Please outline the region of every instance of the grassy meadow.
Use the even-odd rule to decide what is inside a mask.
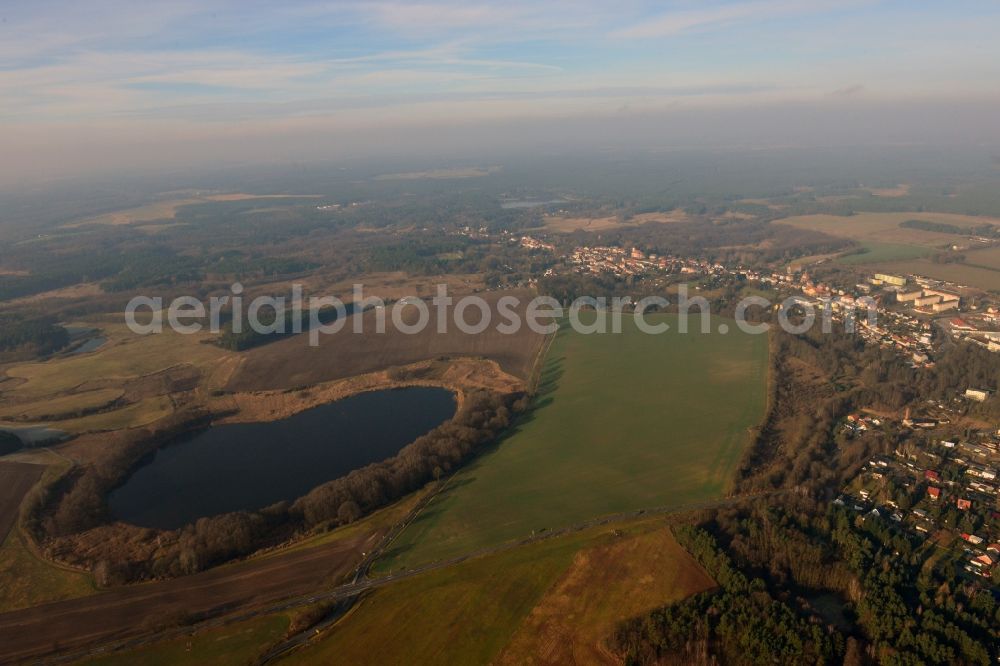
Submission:
[[[11,611],[44,603],[94,594],[96,588],[89,574],[54,565],[42,559],[30,550],[17,525],[13,525],[0,544],[0,612]],[[68,469],[68,461],[47,450],[26,450],[13,455],[6,459],[48,465],[39,483],[48,484]]]
[[[509,550],[417,576],[373,591],[326,635],[280,662],[297,664],[374,663],[522,664],[535,662],[539,655],[546,655],[545,663],[607,663],[598,647],[618,622],[714,586],[714,582],[675,540],[662,519],[647,519],[617,528],[599,527]]]
[[[622,334],[584,335],[565,328],[555,338],[546,358],[535,409],[497,447],[456,474],[445,488],[401,535],[378,564],[379,571],[395,570],[466,553],[548,529],[576,524],[605,514],[710,500],[723,495],[748,438],[748,429],[759,422],[765,405],[767,356],[767,336],[741,334],[731,322],[713,318],[713,330],[727,322],[730,333],[676,333],[676,316],[662,315],[648,319],[668,322],[672,329],[664,335],[641,334],[630,316],[624,317]]]
[[[961,263],[937,263],[924,259],[907,261],[883,262],[870,267],[881,271],[905,275],[910,274],[919,275],[950,282],[966,287],[992,291],[1000,292],[1000,270]]]
[[[921,258],[927,256],[933,252],[932,248],[921,246],[893,243],[871,242],[862,242],[863,253],[851,254],[839,257],[837,261],[842,264],[855,265],[871,264],[880,262],[901,261]]]

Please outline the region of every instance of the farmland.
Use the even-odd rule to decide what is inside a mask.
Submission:
[[[45,400],[18,405],[12,409],[12,414],[3,417],[17,420],[50,420],[62,418],[66,415],[75,416],[81,413],[100,409],[110,405],[122,396],[122,391],[118,389],[97,389],[76,394],[57,397]]]
[[[455,566],[423,574],[374,591],[320,641],[296,653],[284,663],[526,663],[526,657],[544,656],[547,663],[607,663],[599,645],[617,622],[713,586],[713,581],[674,540],[662,519],[646,519],[621,528],[599,527],[479,558]]]
[[[25,609],[0,615],[0,662],[18,655],[43,654],[52,649],[50,637],[56,631],[65,647],[87,644],[127,633],[135,633],[175,621],[182,614],[210,613],[239,606],[249,607],[335,585],[361,558],[361,552],[370,548],[387,530],[409,512],[422,496],[420,491],[355,523],[299,541],[293,547],[278,549],[239,563],[219,567],[185,578],[113,588],[96,594],[89,576],[44,563],[30,554],[11,534],[0,553],[0,611]],[[254,634],[234,641],[244,648],[243,640],[263,644],[272,625],[247,624],[247,631]],[[155,643],[140,655],[175,655],[174,642]],[[238,626],[212,634],[222,642],[240,631]],[[65,599],[38,609],[37,604]]]
[[[216,568],[194,575],[174,580],[114,588],[96,595],[39,606],[0,615],[0,659],[22,660],[49,652],[52,648],[51,635],[59,635],[63,649],[99,641],[174,622],[179,615],[204,613],[235,604],[252,605],[303,594],[322,586],[335,584],[355,566],[362,552],[378,542],[382,532],[352,532],[341,539],[313,547]]]
[[[81,572],[67,570],[42,560],[30,550],[17,530],[12,529],[0,546],[0,612],[11,611],[50,602],[93,594],[95,590],[89,575]]]
[[[38,465],[10,462],[0,462],[0,542],[4,539],[17,518],[21,499],[39,479],[44,468]]]
[[[292,388],[364,374],[393,366],[400,366],[444,356],[466,356],[483,357],[496,361],[505,372],[525,380],[529,376],[544,336],[534,332],[526,325],[513,334],[502,334],[493,324],[480,334],[463,333],[450,321],[445,333],[438,333],[434,321],[415,334],[406,334],[394,326],[387,309],[383,310],[370,310],[360,315],[354,315],[339,332],[319,336],[319,346],[309,347],[309,334],[301,334],[249,351],[226,388],[235,391],[249,391]],[[524,307],[531,296],[531,292],[494,292],[483,296],[496,313],[496,301],[503,295],[514,295],[522,300],[518,309],[523,318]],[[353,317],[362,317],[365,335],[353,333]],[[385,333],[375,333],[377,316],[385,316]],[[414,309],[411,305],[403,311],[405,316],[415,315]],[[479,314],[468,314],[470,322],[477,322]]]
[[[1000,219],[944,213],[912,212],[861,212],[848,216],[821,214],[804,215],[775,220],[774,224],[781,224],[822,232],[833,236],[847,238],[861,242],[934,248],[948,246],[956,241],[956,235],[899,226],[904,222],[915,219],[963,227],[971,227],[988,223],[1000,224]]]
[[[48,602],[91,594],[95,590],[89,575],[54,565],[43,560],[32,551],[15,525],[23,495],[41,478],[43,483],[50,483],[54,477],[69,468],[67,461],[48,451],[23,451],[8,457],[0,465],[0,511],[0,612],[17,609]]]
[[[993,247],[979,250],[970,251],[966,253],[966,259],[965,263],[971,266],[980,267],[1000,271],[1000,246]]]
[[[125,209],[87,218],[70,223],[64,226],[71,228],[89,225],[108,225],[115,226],[136,224],[161,220],[175,220],[179,207],[206,203],[249,200],[309,198],[315,198],[320,195],[263,195],[238,193],[218,194],[199,195],[182,198],[166,199],[141,206]]]
[[[105,385],[111,380],[125,380],[151,374],[182,364],[188,364],[206,372],[233,355],[219,348],[201,343],[211,336],[207,333],[184,335],[173,332],[166,326],[161,334],[143,336],[133,334],[120,319],[116,323],[94,322],[110,340],[94,353],[58,358],[43,362],[17,364],[6,371],[9,377],[21,380],[5,397],[19,400],[44,397],[49,398],[53,394],[90,388],[85,384],[99,380]]]
[[[919,275],[946,281],[973,288],[1000,292],[1000,247],[988,247],[981,249],[975,249],[962,252],[965,260],[949,263],[938,263],[924,258],[884,256],[859,262],[887,272]],[[845,259],[862,259],[868,255],[854,255]]]
[[[912,245],[866,241],[862,243],[862,253],[844,255],[838,259],[839,263],[855,265],[870,264],[881,262],[909,260],[924,257],[934,251],[927,247]]]
[[[80,355],[60,356],[41,362],[19,363],[6,368],[7,381],[2,384],[3,412],[0,417],[15,424],[44,423],[55,429],[70,433],[77,433],[143,426],[172,413],[173,403],[169,394],[191,389],[201,384],[215,386],[226,380],[238,357],[214,345],[203,344],[209,337],[208,333],[184,335],[165,329],[161,334],[141,336],[130,332],[123,323],[97,320],[87,324],[99,328],[109,340],[97,351]]]
[[[666,212],[642,213],[623,220],[616,215],[611,215],[600,217],[591,217],[560,215],[546,215],[544,219],[545,226],[548,230],[561,233],[569,233],[577,231],[604,231],[621,228],[640,225],[653,222],[666,223],[686,221],[690,218],[680,209]]]
[[[719,497],[724,493],[752,426],[763,416],[768,338],[737,333],[677,334],[675,324],[667,334],[644,335],[627,316],[621,335],[585,335],[563,328],[547,354],[536,407],[498,447],[455,475],[448,486],[398,539],[378,566],[383,570],[394,570],[469,552],[536,532],[580,522],[597,516],[655,506],[680,505]],[[676,324],[675,316],[662,316],[667,323]]]
[[[1000,292],[1000,270],[984,268],[966,263],[936,263],[931,260],[919,260],[884,262],[871,266],[873,268],[894,273],[920,275],[969,287]]]

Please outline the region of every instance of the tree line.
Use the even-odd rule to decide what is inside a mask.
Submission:
[[[147,456],[183,431],[208,424],[209,414],[192,412],[155,432],[146,431],[130,435],[113,454],[69,474],[31,504],[24,521],[51,558],[93,570],[102,585],[187,575],[308,534],[326,531],[358,519],[457,469],[505,430],[515,414],[528,406],[524,395],[504,395],[480,389],[468,391],[455,417],[414,441],[390,459],[361,468],[318,487],[298,499],[278,503],[257,511],[242,511],[204,518],[177,530],[166,531],[115,523],[104,498]]]

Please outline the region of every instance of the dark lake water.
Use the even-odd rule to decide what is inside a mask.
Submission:
[[[90,338],[69,353],[72,354],[79,354],[88,353],[96,350],[102,346],[106,342],[107,338],[99,336],[99,337]]]
[[[364,393],[307,410],[280,421],[219,425],[185,437],[158,450],[149,461],[138,468],[126,483],[111,493],[108,499],[111,510],[118,519],[141,526],[174,529],[203,517],[232,511],[258,509],[282,500],[296,499],[315,487],[371,463],[390,458],[409,443],[453,416],[456,406],[452,392],[434,387],[414,387]]]

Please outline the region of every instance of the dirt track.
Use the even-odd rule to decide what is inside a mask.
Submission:
[[[18,663],[52,653],[145,631],[161,623],[225,609],[247,608],[285,598],[328,589],[338,583],[362,559],[361,551],[371,550],[380,539],[383,532],[377,531],[323,545],[223,567],[179,579],[118,588],[92,596],[53,603],[0,615],[0,663]]]
[[[545,337],[524,325],[526,305],[533,296],[529,291],[507,291],[481,294],[491,308],[491,324],[480,334],[464,333],[456,328],[450,308],[446,333],[437,333],[435,308],[429,304],[430,317],[428,325],[416,334],[405,334],[392,326],[391,305],[380,311],[374,310],[350,317],[339,332],[319,336],[319,346],[309,346],[309,334],[303,333],[248,351],[227,386],[230,391],[254,391],[292,388],[361,375],[393,366],[400,366],[444,356],[465,356],[482,357],[496,361],[505,372],[524,380],[530,375],[536,355]],[[520,299],[520,306],[513,308],[523,323],[514,334],[503,334],[496,327],[506,322],[496,306],[501,296],[513,296]],[[474,325],[481,315],[476,307],[468,307],[464,318]],[[405,323],[412,324],[416,319],[416,308],[409,306],[403,310]],[[385,317],[385,333],[376,333],[376,319],[379,315]],[[353,333],[354,320],[361,317],[364,333]]]
[[[45,466],[32,464],[12,462],[0,462],[0,543],[4,540],[17,518],[21,501],[24,495],[30,490],[40,477]]]

